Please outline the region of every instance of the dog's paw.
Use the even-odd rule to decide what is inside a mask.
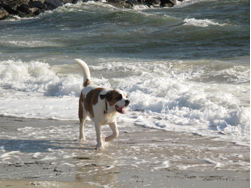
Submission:
[[[84,138],[79,138],[79,142],[84,143],[85,142],[89,142]]]
[[[111,136],[107,136],[105,139],[105,142],[110,142],[112,140]]]
[[[103,145],[99,146],[97,144],[96,150],[101,151],[105,149],[105,147]]]

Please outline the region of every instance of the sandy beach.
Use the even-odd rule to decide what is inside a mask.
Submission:
[[[250,159],[250,148],[246,146],[241,146],[230,142],[218,141],[213,138],[208,138],[198,135],[183,133],[163,131],[152,129],[144,128],[134,125],[123,126],[119,128],[120,132],[119,137],[112,142],[106,145],[106,149],[102,151],[95,151],[95,134],[92,122],[87,122],[86,129],[88,142],[82,144],[78,140],[78,121],[67,121],[45,120],[0,117],[0,183],[1,187],[97,187],[168,187],[166,188],[177,187],[222,187],[245,188],[249,187],[250,181],[249,161]],[[109,135],[110,133],[108,126],[103,126],[103,135]]]

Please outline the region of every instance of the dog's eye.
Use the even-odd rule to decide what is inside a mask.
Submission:
[[[117,98],[116,96],[116,100],[121,100],[122,99],[122,95],[120,93]]]

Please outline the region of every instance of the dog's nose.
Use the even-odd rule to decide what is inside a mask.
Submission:
[[[125,100],[125,106],[128,106],[130,102],[129,100]]]

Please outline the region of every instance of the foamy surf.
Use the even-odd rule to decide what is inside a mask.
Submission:
[[[7,88],[12,89],[17,91],[42,93],[46,95],[56,96],[71,95],[79,94],[81,86],[81,81],[76,77],[70,74],[62,76],[56,74],[56,73],[49,64],[36,61],[28,62],[16,61],[8,60],[10,61],[5,61],[1,63],[0,68],[0,82],[1,86]]]
[[[216,22],[212,21],[214,20],[204,19],[199,19],[191,18],[187,18],[185,19],[184,20],[184,25],[190,25],[198,27],[207,27],[211,25],[216,26],[225,26],[225,24],[220,24]]]
[[[126,63],[114,61],[109,63],[102,63],[89,66],[93,77],[91,78],[93,83],[102,87],[123,89],[127,92],[131,102],[126,115],[124,114],[119,117],[120,122],[127,121],[133,124],[156,129],[183,132],[187,132],[226,139],[245,144],[249,144],[250,123],[249,116],[250,109],[248,103],[249,83],[249,71],[245,69],[245,65],[230,68],[222,63],[221,70],[210,72],[211,66],[202,66],[195,62],[177,62],[173,61],[169,62],[128,62]],[[65,74],[65,69],[69,69],[69,66],[51,66],[46,63],[38,62],[4,61],[0,66],[1,102],[1,111],[0,115],[5,116],[29,118],[69,120],[77,120],[77,110],[78,97],[80,93],[82,80],[81,73],[77,71],[77,65],[73,64],[70,66],[72,70],[72,74]],[[196,80],[210,80],[217,78],[219,83],[202,83]],[[117,72],[126,77],[117,77]],[[236,92],[235,84],[239,84],[239,88]],[[193,71],[186,67],[193,66]]]

